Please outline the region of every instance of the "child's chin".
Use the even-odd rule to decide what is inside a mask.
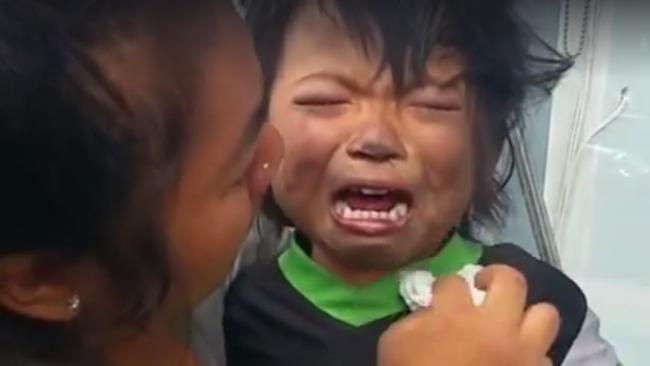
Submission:
[[[375,251],[358,251],[351,259],[359,269],[363,269],[375,271],[380,271],[391,272],[396,271],[406,266],[412,262],[412,260],[402,253],[396,252],[388,252],[384,253]]]
[[[410,251],[404,247],[402,242],[393,239],[383,238],[361,238],[353,241],[349,240],[343,240],[339,242],[338,248],[330,248],[339,254],[338,256],[346,259],[346,262],[356,264],[360,267],[367,267],[379,269],[384,269],[399,268],[409,263],[411,259],[409,256]]]
[[[395,251],[401,242],[400,238],[403,237],[402,233],[398,231],[387,233],[372,235],[351,230],[339,229],[335,235],[338,239],[336,241],[350,250],[362,250],[367,251],[371,250],[388,251]]]

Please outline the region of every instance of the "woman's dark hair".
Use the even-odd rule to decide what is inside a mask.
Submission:
[[[199,51],[213,32],[218,1],[146,0],[0,0],[0,168],[3,172],[0,183],[0,258],[16,254],[35,254],[47,262],[65,266],[79,260],[94,260],[108,273],[116,296],[123,301],[124,308],[116,320],[144,325],[165,294],[171,280],[158,218],[161,190],[173,181],[176,163],[183,149],[183,130],[191,105],[191,84],[196,75]],[[17,353],[49,359],[77,354],[85,336],[79,331],[83,324],[56,324],[29,320],[0,307],[0,354]],[[128,74],[116,77],[127,82],[116,82],[114,72]],[[134,74],[146,70],[146,76]]]
[[[380,70],[390,69],[398,92],[403,88],[409,75],[424,76],[427,61],[435,47],[450,47],[460,52],[466,64],[466,76],[478,106],[478,130],[475,137],[477,148],[477,180],[474,194],[465,222],[473,221],[499,223],[506,201],[502,189],[511,175],[512,167],[504,172],[494,173],[494,166],[512,129],[523,122],[526,98],[536,95],[548,95],[566,70],[571,66],[571,60],[562,56],[536,35],[516,13],[514,0],[415,0],[411,1],[395,0],[243,0],[247,21],[251,26],[267,83],[271,85],[281,57],[286,30],[302,6],[316,3],[324,13],[343,27],[364,50],[376,46],[384,52]],[[267,202],[274,216],[281,214],[274,202]]]

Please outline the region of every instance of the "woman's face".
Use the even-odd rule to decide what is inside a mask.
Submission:
[[[264,118],[260,71],[248,31],[232,7],[228,6],[218,20],[216,44],[208,55],[207,70],[200,88],[189,138],[189,147],[181,164],[179,180],[167,196],[164,214],[174,277],[171,296],[193,303],[205,296],[220,283],[228,273],[239,246],[244,239],[258,205],[282,154],[281,141],[275,129],[262,123]]]
[[[187,122],[188,143],[179,163],[175,181],[163,195],[161,207],[162,225],[171,267],[172,283],[164,316],[174,316],[207,295],[222,282],[228,271],[280,159],[283,151],[280,136],[271,125],[263,123],[265,103],[262,99],[260,73],[248,31],[229,1],[223,1],[215,27],[216,36],[214,42],[207,45],[205,65],[190,118]],[[78,294],[85,313],[96,312],[97,321],[110,320],[121,299],[115,297],[109,276],[92,260],[66,265],[59,272],[58,263],[46,266],[48,271],[43,271],[40,256],[27,254],[0,257],[0,306],[31,318],[59,322],[71,320],[77,313],[68,306],[69,298]],[[138,94],[141,80],[148,87],[149,56],[145,37],[118,44],[118,48],[92,50],[108,77],[120,88]]]
[[[344,32],[344,27],[335,24],[315,6],[306,6],[289,28],[270,102],[270,119],[284,138],[286,155],[273,182],[275,198],[288,217],[315,242],[313,257],[327,265],[381,270],[392,269],[434,252],[468,207],[473,188],[474,168],[473,124],[470,117],[470,105],[463,73],[463,62],[457,53],[448,50],[434,52],[426,66],[427,76],[421,83],[410,83],[403,94],[396,95],[389,70],[377,75],[379,60],[375,51],[368,54]]]

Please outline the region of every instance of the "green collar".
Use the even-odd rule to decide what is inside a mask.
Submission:
[[[368,285],[362,286],[355,286],[345,283],[321,267],[308,256],[292,236],[288,247],[280,256],[278,260],[280,269],[287,281],[300,293],[315,306],[332,317],[350,325],[358,327],[388,316],[406,311],[406,306],[400,296],[398,272],[387,275]],[[437,255],[408,267],[411,268],[428,269],[435,277],[457,272],[466,265],[476,263],[482,255],[482,247],[478,244],[466,240],[456,234],[449,240],[445,246]]]

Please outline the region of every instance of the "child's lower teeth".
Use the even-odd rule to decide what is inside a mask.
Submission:
[[[388,211],[365,210],[361,209],[354,209],[346,203],[341,201],[335,203],[335,210],[336,214],[347,220],[382,220],[395,222],[404,218],[408,213],[408,206],[404,203],[398,203],[393,208]]]

